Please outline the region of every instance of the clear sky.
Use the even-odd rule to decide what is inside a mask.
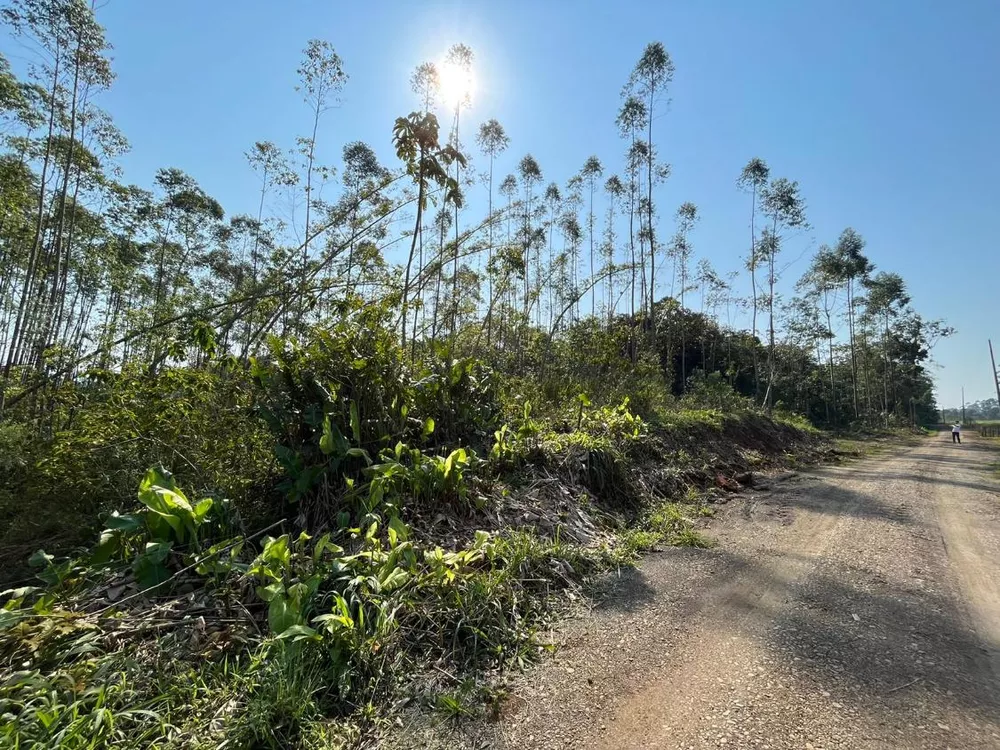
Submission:
[[[242,155],[254,141],[268,139],[290,148],[307,129],[308,112],[293,89],[301,50],[310,37],[327,38],[341,54],[350,76],[341,108],[326,115],[318,139],[322,159],[337,165],[342,144],[357,139],[369,141],[386,164],[395,164],[390,139],[393,119],[417,107],[408,85],[409,72],[422,60],[440,61],[450,43],[466,42],[476,53],[477,93],[465,123],[497,117],[513,141],[498,170],[503,175],[528,151],[538,159],[546,179],[563,183],[594,153],[613,171],[621,170],[623,147],[614,126],[621,87],[647,41],[662,40],[677,65],[670,107],[654,122],[661,156],[673,165],[673,176],[655,197],[664,221],[660,233],[673,232],[669,218],[681,201],[695,201],[703,218],[692,236],[696,257],[707,256],[721,273],[739,268],[746,252],[749,200],[734,187],[741,168],[754,155],[766,159],[775,175],[799,180],[813,228],[786,245],[787,280],[799,278],[813,250],[852,225],[867,239],[869,256],[879,268],[903,273],[918,311],[928,318],[943,318],[959,332],[935,348],[939,403],[956,406],[963,384],[967,400],[992,397],[986,337],[1000,343],[1000,1],[970,0],[949,3],[926,0],[793,0],[653,2],[559,0],[358,2],[343,0],[109,0],[98,14],[112,43],[118,80],[102,101],[134,146],[122,162],[126,179],[148,187],[158,167],[175,166],[190,172],[231,214],[254,210],[257,184]]]

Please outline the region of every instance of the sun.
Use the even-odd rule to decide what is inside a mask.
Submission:
[[[470,102],[475,86],[475,81],[471,70],[461,65],[447,61],[439,64],[439,93],[444,104],[452,109],[460,104],[466,105]]]

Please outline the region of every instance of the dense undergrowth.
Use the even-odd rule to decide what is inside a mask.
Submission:
[[[763,415],[730,391],[673,402],[657,370],[618,356],[593,373],[539,342],[525,346],[519,378],[497,376],[499,364],[429,349],[410,359],[375,312],[360,312],[348,325],[316,332],[303,342],[273,340],[269,354],[244,364],[206,356],[203,366],[99,373],[47,396],[46,411],[61,428],[48,435],[26,414],[2,424],[3,567],[11,581],[0,612],[1,738],[14,747],[357,747],[379,735],[403,701],[452,717],[492,710],[502,697],[502,676],[545,651],[534,636],[599,574],[661,544],[708,545],[697,525],[714,493],[734,488],[734,476],[812,451],[816,433],[799,419]],[[727,410],[704,408],[724,397]]]
[[[297,72],[313,136],[253,144],[246,155],[260,193],[251,213],[230,213],[180,168],[159,169],[149,189],[124,182],[117,162],[128,142],[97,102],[115,76],[98,4],[77,0],[8,0],[0,10],[0,26],[27,51],[13,65],[0,61],[0,516],[0,745],[27,748],[364,747],[375,743],[404,704],[452,717],[493,710],[502,701],[503,677],[545,651],[536,635],[599,575],[663,544],[709,545],[701,527],[716,494],[737,489],[747,472],[808,458],[822,441],[808,423],[853,430],[937,419],[927,360],[934,341],[952,331],[912,309],[902,276],[874,270],[860,233],[848,228],[815,255],[792,297],[777,282],[808,226],[800,186],[753,157],[738,178],[749,199],[750,237],[736,262],[747,289],[692,254],[699,208],[687,201],[673,213],[654,189],[670,172],[653,129],[675,68],[663,43],[649,43],[627,78],[615,123],[627,150],[586,160],[579,174],[544,173],[534,155],[516,154],[500,121],[467,119],[467,96],[445,106],[436,64],[423,62],[413,73],[414,110],[344,147],[335,165],[325,122],[350,79],[332,42],[310,39]],[[446,63],[461,78],[473,71],[473,49],[455,43]],[[475,141],[484,160],[473,165],[463,144]]]

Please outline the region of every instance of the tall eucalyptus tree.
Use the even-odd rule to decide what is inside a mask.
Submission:
[[[840,235],[831,260],[831,271],[846,288],[846,313],[848,320],[849,343],[851,354],[852,396],[855,418],[859,419],[861,415],[859,392],[857,341],[857,333],[855,324],[856,292],[857,285],[869,276],[874,267],[863,252],[866,244],[862,236],[852,228],[848,227]]]
[[[493,209],[493,193],[494,169],[496,158],[506,150],[509,145],[510,140],[501,124],[495,119],[491,119],[481,124],[477,137],[477,142],[482,152],[487,156],[489,161],[488,176],[488,220],[487,233],[488,255],[486,267],[488,288],[486,321],[487,345],[491,344],[492,336],[493,262],[494,252],[494,231],[495,219]]]
[[[655,168],[655,151],[653,141],[653,124],[659,98],[664,94],[668,85],[672,82],[675,69],[669,54],[661,42],[653,42],[648,44],[630,76],[628,86],[638,96],[642,98],[646,108],[646,194],[645,198],[647,239],[650,250],[650,278],[649,315],[653,318],[653,306],[655,302],[656,270],[655,262],[656,250],[654,215],[653,187],[657,174],[666,175]]]
[[[752,322],[751,333],[755,339],[758,334],[758,315],[760,303],[757,288],[757,276],[756,271],[759,260],[756,230],[756,217],[759,198],[762,191],[766,188],[770,175],[769,166],[761,159],[756,157],[751,159],[743,169],[736,185],[745,192],[749,192],[751,197],[750,230],[751,239],[749,251],[745,264],[750,277],[751,285],[751,310]],[[754,352],[754,377],[755,389],[759,392],[760,384],[758,355],[755,347]]]
[[[614,279],[617,238],[615,229],[617,208],[626,190],[618,175],[612,175],[605,181],[604,188],[608,203],[604,237],[604,250],[606,269],[606,299],[609,328],[612,323],[617,306],[617,300],[614,295]]]
[[[452,78],[457,80],[452,82],[450,93],[454,96],[454,102],[448,102],[454,106],[454,117],[451,144],[457,153],[463,153],[460,137],[460,123],[462,110],[471,106],[471,79],[474,56],[472,49],[463,43],[451,45],[446,56],[445,65],[449,66]],[[451,337],[454,338],[458,314],[457,306],[458,302],[457,286],[459,274],[460,234],[459,211],[464,200],[460,198],[453,203],[454,211],[454,232],[452,302],[456,307],[452,316]],[[455,188],[460,191],[461,179],[461,170],[465,163],[465,158],[455,160]]]
[[[524,193],[524,201],[520,243],[522,248],[524,273],[523,294],[523,306],[524,324],[528,323],[532,298],[530,276],[533,269],[530,254],[535,241],[535,237],[532,227],[532,212],[535,187],[542,181],[543,177],[539,164],[531,154],[527,154],[519,161],[518,170]]]
[[[594,197],[598,182],[603,173],[603,166],[597,156],[589,156],[580,172],[584,180],[589,192],[588,231],[590,246],[589,250],[590,272],[591,279],[596,278],[595,261],[595,226]],[[597,295],[596,286],[591,291],[591,315],[596,317],[596,301]]]
[[[634,317],[636,313],[637,268],[635,219],[637,206],[637,195],[641,160],[637,158],[636,145],[639,133],[645,125],[648,113],[645,104],[636,96],[628,96],[623,103],[616,120],[621,135],[628,140],[626,171],[628,178],[629,238],[629,262],[631,266],[631,278],[630,282],[631,296],[630,314]]]
[[[324,40],[311,39],[304,48],[302,61],[298,69],[299,83],[296,88],[309,108],[311,119],[309,136],[297,138],[299,151],[305,160],[304,196],[305,200],[301,266],[301,278],[304,289],[312,234],[311,213],[314,206],[314,179],[316,175],[316,148],[320,122],[323,115],[340,103],[339,97],[348,80],[341,58],[330,43]],[[304,300],[299,313],[304,310]]]
[[[762,205],[764,213],[771,221],[771,226],[768,232],[762,236],[759,246],[761,257],[767,262],[768,274],[768,385],[764,401],[768,409],[772,405],[776,363],[775,354],[776,343],[774,305],[777,280],[776,259],[780,249],[783,230],[806,227],[805,206],[800,194],[798,183],[784,178],[777,178],[769,183],[762,193]]]

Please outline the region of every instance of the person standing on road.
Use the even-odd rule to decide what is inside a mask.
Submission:
[[[961,439],[960,435],[961,431],[961,422],[955,422],[952,427],[952,437],[953,443],[961,444]]]

